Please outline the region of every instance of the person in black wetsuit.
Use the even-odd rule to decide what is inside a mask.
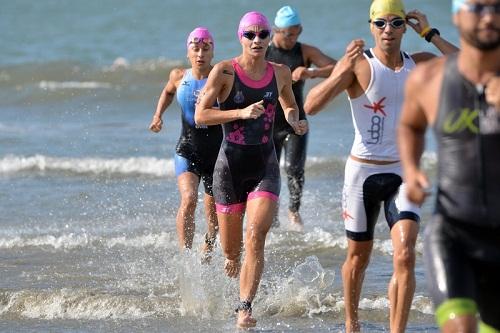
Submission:
[[[266,60],[287,65],[291,70],[293,83],[292,88],[299,110],[299,119],[307,119],[303,107],[304,101],[303,92],[306,79],[320,77],[325,78],[329,76],[336,62],[337,61],[322,53],[318,48],[297,41],[302,29],[301,21],[297,10],[289,6],[284,6],[278,10],[274,22],[273,36],[266,53]],[[293,228],[299,230],[303,229],[303,222],[299,211],[304,183],[304,170],[306,158],[308,135],[296,135],[286,120],[280,104],[278,104],[274,124],[274,142],[278,161],[280,160],[282,148],[285,150],[285,169],[289,192],[288,216]]]
[[[195,104],[198,94],[205,84],[212,67],[211,63],[214,50],[214,40],[207,28],[199,27],[191,32],[187,39],[187,54],[192,68],[174,68],[170,73],[169,79],[158,100],[157,106],[149,129],[156,133],[162,129],[162,115],[176,97],[181,109],[182,130],[176,148],[174,159],[179,192],[181,197],[180,204],[176,218],[176,223],[179,245],[181,249],[191,249],[195,230],[194,216],[197,203],[200,178],[203,182],[205,191],[204,199],[205,213],[208,227],[204,239],[202,250],[207,254],[212,251],[216,239],[218,226],[212,187],[214,166],[222,138],[222,129],[218,126],[196,126],[194,120]],[[208,255],[203,259],[209,259]]]
[[[242,48],[242,54],[232,59],[223,61],[214,66],[196,107],[195,120],[197,124],[210,125],[223,124],[223,140],[214,171],[214,193],[219,224],[221,247],[226,258],[225,267],[226,274],[231,277],[237,277],[240,270],[240,256],[243,237],[243,218],[246,212],[247,218],[245,245],[245,256],[241,266],[240,283],[240,302],[237,308],[238,316],[237,327],[252,327],[256,325],[256,321],[252,316],[251,304],[256,294],[264,266],[264,248],[266,236],[275,215],[280,188],[280,174],[273,141],[273,123],[278,99],[283,107],[286,119],[296,134],[303,135],[308,131],[307,121],[299,119],[298,109],[292,91],[291,71],[285,66],[270,63],[265,60],[265,54],[270,38],[270,26],[265,16],[258,12],[249,12],[243,16],[239,24],[238,35]],[[215,100],[219,101],[220,109],[213,108]]]
[[[399,137],[400,152],[410,200],[420,204],[428,194],[429,182],[419,165],[425,142],[425,132],[428,125],[433,127],[438,149],[438,170],[435,215],[432,222],[426,227],[424,253],[429,290],[436,308],[436,319],[443,332],[477,332],[479,315],[479,332],[500,332],[500,229],[500,100],[500,0],[454,0],[453,5],[453,20],[460,33],[460,53],[437,59],[417,67],[407,80]]]

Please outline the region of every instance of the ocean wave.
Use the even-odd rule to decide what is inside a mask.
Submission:
[[[109,175],[130,176],[141,175],[159,177],[169,177],[174,176],[174,163],[173,159],[160,159],[152,157],[135,157],[110,159],[95,157],[72,158],[68,157],[54,157],[42,155],[25,156],[7,155],[0,159],[0,174],[11,174],[23,172],[61,172],[78,175],[86,174],[97,175]],[[346,158],[342,157],[321,158],[317,157],[308,157],[305,170],[319,174],[333,169],[338,170],[338,164],[343,162]]]
[[[47,320],[58,319],[81,319],[88,320],[111,319],[121,319],[126,320],[157,316],[171,317],[179,313],[176,309],[166,306],[164,299],[148,299],[148,296],[123,295],[114,295],[86,290],[75,290],[64,289],[53,291],[34,291],[0,292],[0,315],[12,314],[33,319],[43,319]]]
[[[161,267],[158,272],[142,272],[143,266],[134,266],[126,275],[115,276],[116,281],[109,284],[106,290],[65,288],[42,290],[0,290],[0,316],[15,316],[46,320],[62,319],[95,320],[107,319],[124,320],[147,318],[167,318],[183,316],[192,316],[225,320],[232,312],[238,288],[237,280],[226,278],[223,272],[223,258],[218,255],[214,257],[211,265],[200,265],[198,251],[187,251],[169,258],[170,273],[165,273]],[[288,277],[284,278],[280,275],[267,274],[263,279],[254,303],[254,312],[260,317],[284,318],[289,317],[337,316],[344,311],[344,302],[341,287],[334,286],[335,274],[333,270],[322,268],[316,256],[310,256],[296,266]],[[365,318],[375,318],[389,310],[389,299],[382,295],[371,295],[360,300],[360,310]],[[414,297],[411,307],[412,311],[428,315],[433,313],[431,300],[427,296],[420,294]],[[154,275],[153,283],[144,288],[144,280],[150,274]]]
[[[51,235],[44,235],[32,237],[25,237],[19,236],[4,238],[0,238],[0,248],[4,249],[8,249],[28,247],[50,247],[56,249],[69,249],[86,246],[93,241],[87,234],[76,235],[71,233],[57,236]]]
[[[287,294],[287,299],[280,301],[280,297],[275,298],[272,303],[268,301],[267,308],[267,314],[274,316],[278,314],[286,316],[313,316],[330,313],[335,314],[343,313],[345,304],[343,297],[339,295],[335,295],[331,294],[325,295],[318,294],[317,291],[305,287],[300,290],[294,290],[294,294]],[[360,311],[388,311],[390,307],[390,303],[389,298],[382,296],[371,298],[362,298],[359,303],[359,307]],[[425,314],[430,315],[434,314],[433,309],[432,301],[429,297],[421,295],[416,295],[413,300],[410,310]]]
[[[165,82],[171,69],[177,67],[185,67],[186,63],[182,60],[167,59],[163,57],[138,60],[131,62],[122,57],[118,57],[110,65],[97,65],[68,61],[55,61],[43,63],[30,63],[4,66],[0,66],[0,88],[11,88],[17,91],[37,84],[40,88],[52,91],[51,88],[62,89],[77,89],[118,88],[133,84],[155,84],[159,82]]]
[[[339,156],[331,155],[326,157],[310,156],[307,157],[306,164],[307,172],[311,175],[315,175],[320,174],[325,172],[329,172],[333,176],[343,176],[344,172],[345,162],[348,157],[345,155]],[[421,162],[423,170],[426,172],[434,172],[436,167],[438,157],[436,152],[432,151],[425,151],[422,156]],[[282,160],[280,164],[281,167],[284,167],[284,160]]]
[[[149,233],[131,236],[105,236],[88,234],[84,232],[79,234],[75,233],[51,234],[40,235],[10,236],[0,238],[0,249],[9,249],[29,247],[47,247],[59,250],[102,246],[106,248],[114,248],[120,246],[127,248],[160,248],[164,249],[171,248],[172,244],[176,243],[176,235],[164,232],[158,233]],[[303,250],[312,251],[319,251],[327,249],[338,249],[343,250],[347,249],[347,241],[345,236],[335,233],[326,231],[317,227],[311,231],[304,233],[272,232],[267,236],[266,247],[275,249],[280,248],[284,248],[298,252]],[[375,239],[373,248],[385,255],[393,255],[392,243],[390,239],[384,240]],[[423,242],[417,241],[416,248],[416,252],[421,255],[423,250]]]
[[[41,81],[39,84],[39,88],[43,90],[47,90],[54,91],[64,89],[109,89],[113,88],[112,84],[104,82],[86,81],[87,82],[71,81],[58,82],[56,81]]]
[[[359,306],[361,310],[384,310],[389,309],[390,303],[389,299],[385,297],[377,297],[372,299],[366,298],[361,299]],[[432,302],[430,298],[426,296],[422,295],[416,295],[413,299],[411,307],[411,310],[430,315],[434,314]]]
[[[70,233],[55,235],[23,236],[5,237],[0,239],[0,249],[15,249],[29,247],[39,247],[52,248],[58,250],[69,250],[77,248],[105,247],[109,249],[118,247],[135,248],[148,248],[171,249],[176,243],[176,235],[170,233],[163,232],[159,233],[149,233],[130,237],[124,236],[106,236],[92,235],[85,233],[78,234]]]
[[[171,295],[133,294],[114,294],[92,290],[82,289],[65,289],[56,290],[44,290],[0,291],[0,316],[17,316],[35,319],[49,320],[60,319],[83,320],[101,320],[105,319],[124,320],[147,318],[168,318],[186,315],[196,315],[220,319],[226,319],[231,310],[231,300],[227,299],[207,300],[219,303],[219,311],[201,313],[203,307],[198,307],[197,311],[184,312],[182,302],[175,293]],[[259,299],[254,304],[254,311],[257,316],[278,317],[316,316],[327,314],[337,315],[343,312],[344,305],[343,296],[330,294],[322,296],[317,291],[307,287],[303,287],[295,290],[293,295],[286,292],[279,295],[267,294],[266,299]],[[385,297],[361,298],[359,306],[362,312],[381,311],[385,312],[389,310],[389,300]],[[432,303],[429,297],[421,295],[415,295],[410,310],[429,315],[433,314]]]
[[[422,168],[425,170],[434,170],[436,167],[438,159],[438,154],[434,151],[425,151],[422,156],[421,163],[422,161]]]
[[[319,251],[327,249],[336,249],[347,250],[347,240],[343,232],[338,233],[334,232],[330,232],[316,226],[313,230],[302,233],[290,232],[278,233],[270,233],[266,241],[266,245],[278,247],[288,248],[295,251],[303,249],[307,249],[309,251]],[[393,250],[391,239],[382,240],[378,239],[374,240],[373,248],[385,255],[393,255]],[[423,252],[423,243],[418,239],[416,246],[416,252],[421,255]]]
[[[17,126],[7,125],[3,123],[0,122],[0,133],[21,133],[23,132],[23,128],[21,126]]]
[[[186,65],[183,61],[179,60],[171,60],[164,57],[160,57],[156,59],[148,59],[138,60],[131,63],[126,58],[122,57],[117,57],[111,65],[102,67],[102,71],[105,72],[129,71],[140,72],[154,72],[165,69],[170,69],[176,67],[182,67]]]
[[[146,176],[160,177],[173,176],[174,172],[173,159],[160,159],[152,157],[134,157],[109,159],[96,157],[92,158],[88,157],[84,158],[52,157],[41,155],[27,156],[29,157],[9,155],[0,159],[0,174],[11,174],[27,172],[45,172],[64,173],[78,175],[133,176],[141,175]]]
[[[284,281],[276,283],[271,290],[266,290],[266,295],[265,299],[259,299],[266,313],[273,316],[279,314],[289,316],[313,316],[328,313],[339,313],[343,311],[344,307],[344,301],[341,290],[334,290],[335,271],[323,268],[316,256],[310,256],[305,259],[303,263],[298,264],[294,269],[293,273]],[[389,300],[386,296],[374,296],[361,299],[359,305],[360,310],[365,311],[381,310],[387,311],[390,305]],[[430,298],[422,295],[416,295],[413,300],[411,308],[412,310],[426,314],[432,314],[432,304]]]

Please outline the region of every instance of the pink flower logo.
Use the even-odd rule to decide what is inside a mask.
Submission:
[[[235,125],[237,129],[234,131],[229,133],[226,139],[227,139],[227,141],[238,144],[245,144],[245,138],[243,133],[244,127],[239,127],[239,129],[237,125]]]

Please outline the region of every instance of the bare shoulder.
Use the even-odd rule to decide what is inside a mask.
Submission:
[[[303,43],[301,43],[302,50],[304,53],[315,52],[320,52],[319,48],[316,47],[309,44]]]
[[[232,77],[234,74],[234,69],[231,60],[223,60],[216,64],[213,68],[211,72],[215,72],[213,73],[218,77],[223,77],[227,76],[228,77]]]
[[[234,70],[232,65],[231,60],[223,60],[214,65],[214,66],[210,72],[209,77],[209,85],[226,85],[233,81],[234,75]]]
[[[291,72],[289,67],[283,64],[279,64],[274,62],[269,62],[273,67],[275,72],[278,77],[285,77],[290,76],[291,78]]]
[[[229,69],[233,70],[232,61],[232,59],[228,59],[218,62],[214,67],[214,69],[220,69],[218,70],[225,69]]]
[[[355,86],[356,84],[360,85],[363,90],[366,90],[370,81],[371,77],[371,72],[370,65],[367,58],[365,56],[361,55],[356,58],[354,63],[353,72],[355,79],[353,83]]]
[[[411,58],[415,61],[414,62],[418,64],[419,63],[427,61],[438,57],[434,54],[430,52],[419,52],[411,54]]]
[[[170,72],[169,76],[169,80],[176,82],[180,81],[184,75],[186,71],[186,69],[184,68],[173,68]]]
[[[364,55],[359,55],[355,60],[355,62],[354,67],[355,71],[364,70],[370,70],[370,68],[368,60]]]
[[[406,82],[405,93],[405,98],[408,109],[418,113],[419,109],[426,116],[428,124],[434,124],[438,110],[439,98],[441,91],[442,80],[444,75],[444,66],[446,59],[445,57],[437,57],[433,59],[419,63],[411,72]]]
[[[418,63],[416,67],[411,73],[408,79],[412,84],[419,86],[430,86],[431,83],[439,79],[442,75],[442,69],[446,60],[446,57],[435,57],[430,60]]]

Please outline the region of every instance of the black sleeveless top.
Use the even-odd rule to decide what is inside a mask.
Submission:
[[[474,85],[459,73],[457,65],[457,55],[450,55],[446,63],[437,118],[434,129],[438,145],[438,153],[439,159],[438,170],[439,178],[436,210],[440,213],[466,223],[485,226],[500,226],[500,115],[493,107],[485,102],[484,87]]]
[[[298,67],[302,66],[309,67],[311,64],[305,64],[303,57],[301,44],[298,41],[291,50],[287,50],[277,47],[271,42],[266,52],[266,59],[273,62],[287,65],[292,72]],[[306,117],[303,106],[304,102],[303,93],[305,81],[300,79],[292,84],[292,88],[299,111],[299,119],[306,119]],[[293,132],[291,127],[286,120],[283,110],[280,104],[278,103],[277,111],[275,121],[275,129],[277,132],[286,128]]]
[[[246,75],[235,59],[233,59],[232,64],[235,72],[233,85],[230,93],[226,100],[220,104],[220,110],[242,109],[254,103],[264,100],[264,104],[265,112],[258,119],[240,119],[223,124],[223,135],[225,141],[241,145],[257,145],[268,144],[274,147],[273,138],[273,126],[279,94],[273,66],[267,62],[266,73],[262,79],[258,81],[253,80]]]

